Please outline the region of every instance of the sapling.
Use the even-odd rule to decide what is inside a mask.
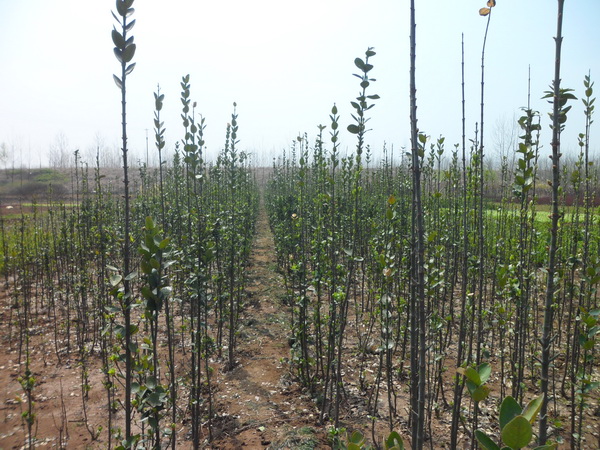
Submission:
[[[410,366],[411,370],[410,401],[411,412],[409,421],[411,428],[411,443],[413,450],[421,449],[424,444],[426,377],[426,354],[427,344],[426,340],[425,293],[425,251],[424,247],[425,231],[423,217],[423,210],[421,180],[421,159],[423,155],[426,138],[424,134],[419,134],[417,119],[416,74],[416,36],[415,1],[411,0],[410,5],[410,89],[411,159],[412,181],[411,244],[412,253],[411,260],[410,293]]]
[[[130,203],[128,161],[126,90],[127,77],[135,67],[135,63],[131,63],[136,50],[133,36],[128,36],[135,24],[135,20],[128,20],[134,12],[132,6],[135,0],[116,0],[116,8],[119,18],[113,11],[113,16],[120,27],[120,31],[115,27],[112,32],[112,39],[115,46],[114,53],[121,66],[121,76],[113,75],[114,80],[121,93],[122,158],[123,162],[123,175],[125,206],[124,235],[123,242],[123,285],[122,306],[125,323],[125,436],[125,447],[132,447],[135,441],[132,437],[131,422],[131,397],[132,369],[131,338],[131,311],[132,295],[130,285]]]
[[[552,179],[549,183],[552,189],[551,212],[550,243],[548,252],[546,289],[544,309],[543,328],[543,333],[541,337],[541,391],[544,396],[540,412],[541,416],[538,437],[540,444],[544,444],[547,437],[547,416],[549,384],[549,374],[552,357],[551,352],[556,282],[556,261],[558,242],[558,223],[560,218],[559,207],[560,181],[560,135],[567,117],[566,114],[571,107],[566,107],[567,100],[575,98],[568,90],[562,89],[560,83],[561,73],[562,26],[563,18],[564,0],[558,0],[557,23],[557,34],[555,38],[555,72],[551,91],[546,94],[546,98],[552,98],[553,110],[551,115],[552,125],[552,153],[550,157],[552,162]]]
[[[151,439],[153,448],[160,448],[161,436],[160,421],[167,403],[169,390],[160,383],[161,379],[158,350],[158,337],[159,315],[165,304],[169,301],[172,289],[165,274],[166,269],[175,262],[170,259],[171,253],[170,240],[163,237],[151,217],[147,217],[144,232],[144,239],[139,248],[141,259],[140,267],[143,275],[144,284],[141,289],[141,293],[144,299],[144,318],[149,321],[151,334],[150,339],[150,345],[145,346],[147,352],[151,352],[151,362],[149,373],[146,374],[145,384],[134,384],[134,392],[138,410],[151,429]]]
[[[374,68],[368,60],[376,54],[371,47],[366,50],[364,62],[361,58],[356,58],[354,62],[361,74],[353,74],[361,80],[360,86],[361,90],[356,102],[350,102],[355,111],[352,117],[355,123],[347,126],[348,131],[357,136],[356,155],[356,166],[352,175],[352,201],[351,224],[349,247],[343,251],[349,256],[345,290],[340,293],[340,327],[337,331],[336,388],[334,410],[334,420],[336,429],[339,425],[339,408],[341,400],[341,390],[343,386],[341,365],[342,361],[342,352],[347,320],[350,291],[356,272],[357,263],[361,260],[358,254],[359,216],[361,197],[362,154],[365,144],[364,139],[368,130],[366,126],[369,119],[366,115],[367,111],[374,107],[374,103],[368,101],[380,99],[377,94],[366,95],[367,89],[375,79],[370,77],[369,72]]]

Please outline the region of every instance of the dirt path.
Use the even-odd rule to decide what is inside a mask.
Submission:
[[[322,428],[317,426],[317,413],[313,402],[299,390],[289,377],[288,359],[291,353],[288,344],[288,308],[281,303],[284,295],[283,278],[276,271],[277,266],[273,236],[269,227],[264,205],[261,201],[255,237],[248,270],[248,287],[249,299],[241,319],[241,326],[238,343],[238,365],[230,372],[220,374],[216,398],[221,417],[221,432],[214,444],[214,448],[225,449],[242,448],[301,449],[326,448]]]

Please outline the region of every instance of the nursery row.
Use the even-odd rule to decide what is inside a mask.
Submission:
[[[588,154],[589,142],[581,134],[578,160],[562,167],[552,309],[552,332],[548,378],[549,392],[541,395],[541,353],[552,222],[548,218],[547,205],[539,205],[540,192],[547,189],[545,173],[538,173],[540,114],[526,108],[519,121],[521,138],[515,155],[503,159],[493,187],[482,163],[483,153],[475,136],[470,149],[446,148],[443,137],[433,141],[423,133],[419,134],[418,161],[421,172],[422,212],[415,209],[414,161],[403,155],[399,160],[386,151],[383,161],[373,162],[361,136],[369,99],[363,91],[355,104],[356,118],[357,149],[352,155],[342,155],[337,143],[338,117],[336,107],[331,110],[329,132],[324,126],[312,144],[301,135],[291,150],[277,161],[265,195],[280,268],[285,276],[288,302],[293,308],[291,322],[293,371],[317,401],[323,421],[330,420],[339,428],[348,414],[349,391],[355,391],[366,403],[373,436],[382,421],[391,430],[409,426],[414,397],[425,402],[422,420],[429,436],[441,433],[452,449],[463,432],[474,438],[482,430],[498,431],[494,405],[509,397],[517,405],[535,398],[536,413],[529,417],[532,425],[543,399],[547,394],[550,437],[554,442],[570,441],[575,449],[583,443],[587,420],[594,422],[597,411],[597,361],[594,348],[600,328],[597,287],[600,280],[600,238],[595,197],[598,187],[598,173]],[[423,296],[416,305],[417,213],[423,222]],[[586,76],[584,104],[593,104],[591,82]],[[419,383],[414,367],[425,376],[424,396],[414,391]],[[414,345],[416,333],[426,346],[422,350]],[[357,61],[357,68],[371,68],[363,61]],[[588,108],[584,126],[592,119]]]

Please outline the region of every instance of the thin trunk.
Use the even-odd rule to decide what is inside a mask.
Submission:
[[[555,279],[559,213],[558,204],[560,176],[560,131],[561,127],[560,120],[561,111],[560,102],[560,70],[562,35],[562,27],[564,0],[558,0],[557,29],[555,55],[555,64],[552,135],[552,198],[550,246],[549,250],[543,332],[541,339],[542,354],[541,361],[541,390],[544,397],[540,413],[540,419],[538,437],[540,445],[545,443],[547,439],[547,419],[549,376],[551,357],[550,353],[552,341],[553,321],[553,307],[555,288]]]
[[[410,109],[413,185],[413,227],[412,246],[414,254],[412,271],[411,308],[412,319],[411,324],[411,417],[412,449],[422,449],[424,441],[425,372],[426,358],[425,325],[424,265],[424,234],[423,209],[421,195],[421,176],[419,151],[420,147],[417,124],[416,81],[415,71],[416,67],[416,40],[415,1],[411,0],[410,24],[411,28],[410,41]]]

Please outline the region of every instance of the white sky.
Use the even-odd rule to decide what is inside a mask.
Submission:
[[[238,103],[240,148],[257,153],[256,162],[268,164],[301,133],[308,132],[312,143],[319,124],[329,125],[329,112],[335,101],[342,116],[343,147],[352,150],[355,140],[345,130],[352,111],[349,103],[360,92],[353,60],[371,46],[375,48],[372,76],[377,79],[369,93],[382,96],[373,109],[367,141],[377,153],[385,142],[398,148],[409,144],[409,2],[397,0],[254,0],[181,1],[137,0],[135,15],[136,68],[128,79],[129,142],[136,159],[145,158],[145,129],[150,129],[150,148],[153,153],[153,93],[159,83],[166,98],[163,114],[169,151],[183,134],[180,116],[180,79],[188,72],[191,76],[191,93],[207,123],[206,138],[209,155],[214,155],[224,144],[226,123],[230,120],[233,101]],[[98,135],[110,149],[119,147],[120,125],[120,94],[111,77],[120,70],[114,55],[111,37],[113,0],[0,0],[0,143],[6,143],[16,164],[34,167],[47,163],[47,150],[62,132],[71,150],[95,148]],[[486,19],[477,15],[485,0],[417,0],[417,76],[419,128],[434,138],[444,134],[448,150],[461,140],[460,72],[461,68],[461,32],[465,33],[468,137],[479,119],[480,57]],[[527,71],[531,63],[533,108],[543,112],[546,130],[550,105],[540,99],[553,77],[556,0],[498,0],[491,22],[486,53],[486,141],[491,152],[493,130],[499,121],[511,120],[527,102]],[[563,54],[563,87],[573,87],[581,97],[583,77],[591,70],[592,79],[600,80],[600,0],[566,0]],[[584,130],[581,102],[577,101],[570,114],[563,140],[565,150],[577,148],[576,135]],[[550,152],[549,133],[544,134],[544,152]]]

